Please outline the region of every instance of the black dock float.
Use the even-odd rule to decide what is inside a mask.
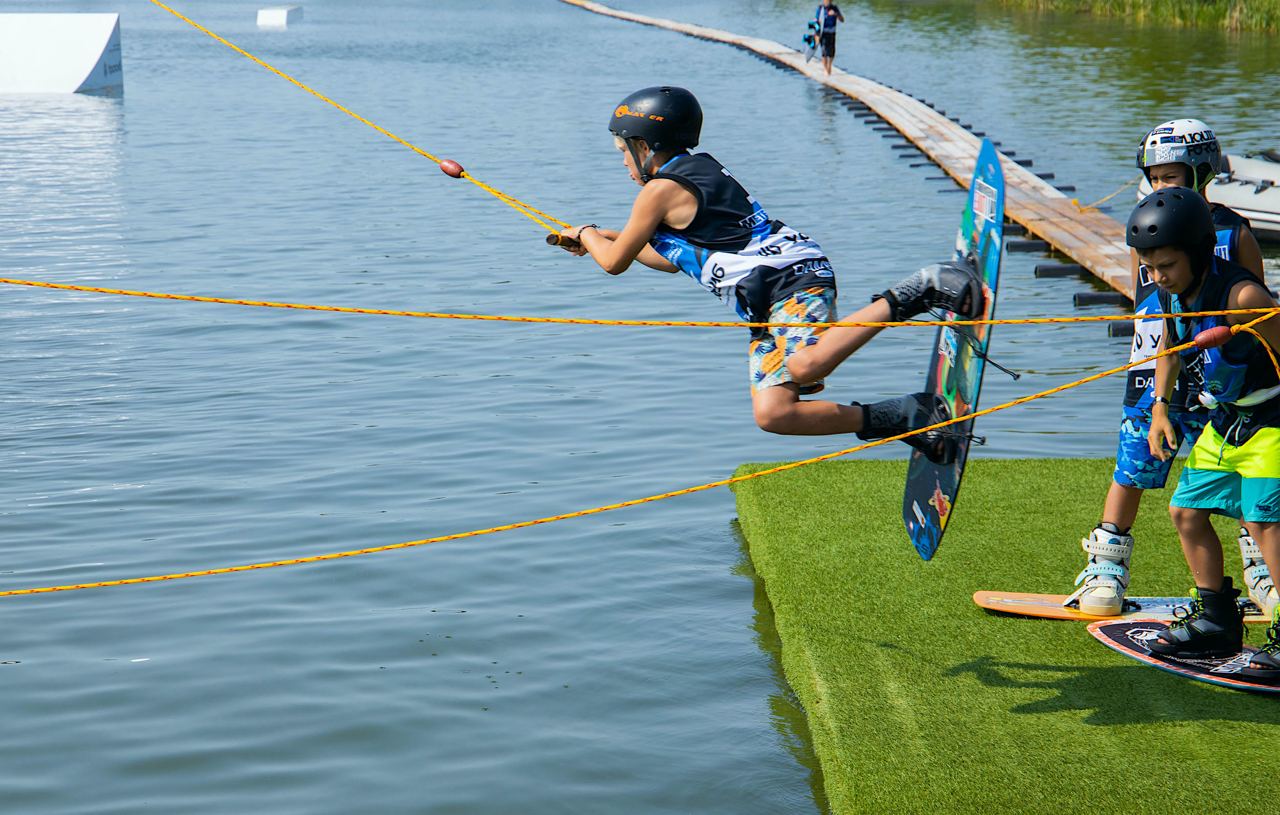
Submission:
[[[1056,278],[1078,276],[1082,276],[1087,274],[1087,270],[1082,266],[1078,264],[1055,264],[1037,264],[1034,269],[1034,276],[1037,278]]]
[[[1027,234],[1026,228],[1020,224],[1010,222],[1006,222],[1003,226],[1003,234],[1006,236],[1023,236]]]
[[[1117,321],[1108,323],[1108,337],[1132,337],[1136,331],[1133,323],[1129,321]]]
[[[1123,305],[1129,302],[1128,297],[1117,291],[1089,291],[1076,293],[1072,299],[1076,307],[1094,305]]]
[[[1040,252],[1047,251],[1049,247],[1047,241],[1036,239],[1027,239],[1025,240],[1006,240],[1005,247],[1008,252]]]

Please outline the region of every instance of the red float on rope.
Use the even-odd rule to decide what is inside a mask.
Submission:
[[[1232,338],[1233,332],[1231,326],[1217,326],[1198,333],[1194,339],[1195,344],[1200,350],[1205,350],[1222,346]]]
[[[464,172],[464,168],[457,162],[451,159],[446,159],[440,162],[440,168],[445,174],[455,178],[461,178]]]

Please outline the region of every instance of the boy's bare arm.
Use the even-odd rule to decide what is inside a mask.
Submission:
[[[1169,418],[1167,401],[1172,394],[1174,384],[1181,370],[1182,362],[1179,355],[1171,354],[1156,360],[1153,389],[1156,397],[1162,398],[1166,401],[1153,403],[1151,407],[1151,420],[1148,436],[1148,445],[1153,456],[1162,461],[1168,460],[1176,451],[1179,443]],[[1158,346],[1158,350],[1164,350],[1166,346],[1167,333]]]
[[[1239,263],[1251,272],[1261,281],[1265,280],[1260,246],[1252,232],[1247,229],[1242,229],[1238,241],[1238,256]]]
[[[646,244],[635,260],[652,269],[671,273],[675,273],[680,270],[672,264],[650,246]],[[621,233],[616,230],[598,229],[600,236],[615,242]]]
[[[657,179],[645,184],[636,200],[625,228],[611,240],[596,229],[584,229],[578,237],[582,245],[606,272],[615,275],[625,272],[636,259],[644,255],[643,264],[665,271],[676,271],[675,267],[649,248],[648,242],[672,210],[678,207],[687,208],[691,202],[696,207],[692,194],[675,182],[664,179]]]
[[[1263,287],[1255,284],[1243,283],[1236,286],[1231,293],[1228,304],[1230,308],[1237,309],[1270,308],[1276,307],[1276,302]],[[1280,351],[1280,313],[1263,321],[1253,327],[1275,351]],[[1229,322],[1236,324],[1249,322],[1258,318],[1260,314],[1230,315]]]

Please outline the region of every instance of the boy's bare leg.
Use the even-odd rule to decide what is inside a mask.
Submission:
[[[1224,573],[1224,560],[1221,542],[1211,524],[1209,510],[1171,506],[1170,513],[1179,535],[1185,559],[1192,572],[1196,586],[1217,591],[1221,589]]]
[[[795,381],[802,384],[816,382],[826,377],[841,363],[884,329],[873,327],[845,326],[834,326],[825,330],[817,342],[792,354],[786,361],[788,371]],[[891,307],[887,300],[882,299],[872,302],[841,322],[881,322],[890,320]]]
[[[758,426],[769,432],[788,435],[828,435],[858,432],[863,429],[863,412],[861,407],[816,400],[800,401],[798,385],[790,383],[765,388],[752,393],[753,410]]]
[[[1105,501],[1102,522],[1114,524],[1118,529],[1126,532],[1131,529],[1135,521],[1144,490],[1136,487],[1121,485],[1112,480]]]

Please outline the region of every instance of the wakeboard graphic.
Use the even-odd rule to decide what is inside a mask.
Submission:
[[[1239,654],[1216,658],[1183,658],[1167,656],[1151,652],[1147,646],[1159,633],[1168,627],[1165,622],[1154,620],[1095,621],[1088,626],[1089,632],[1106,646],[1126,656],[1165,671],[1191,679],[1234,689],[1260,693],[1280,693],[1280,677],[1270,680],[1250,676],[1242,673],[1256,649],[1247,644]]]
[[[984,320],[993,318],[1002,256],[1005,186],[998,153],[989,140],[983,139],[955,243],[955,260],[971,260],[984,282]],[[946,428],[957,435],[959,442],[955,462],[944,466],[932,463],[919,451],[913,450],[909,463],[903,506],[903,518],[912,543],[924,561],[931,559],[939,546],[955,504],[968,453],[973,423],[972,419]],[[930,358],[927,381],[924,391],[942,395],[954,417],[967,416],[976,411],[992,326],[939,327]],[[942,319],[955,320],[955,314],[948,311]]]
[[[1122,614],[1111,617],[1104,617],[1082,613],[1077,609],[1062,606],[1068,595],[1039,594],[992,591],[978,591],[972,596],[975,604],[988,610],[1019,616],[1087,622],[1144,619],[1170,622],[1176,619],[1175,608],[1190,608],[1192,600],[1188,597],[1126,597]],[[1262,624],[1270,621],[1254,603],[1246,601],[1243,605],[1246,623]]]

